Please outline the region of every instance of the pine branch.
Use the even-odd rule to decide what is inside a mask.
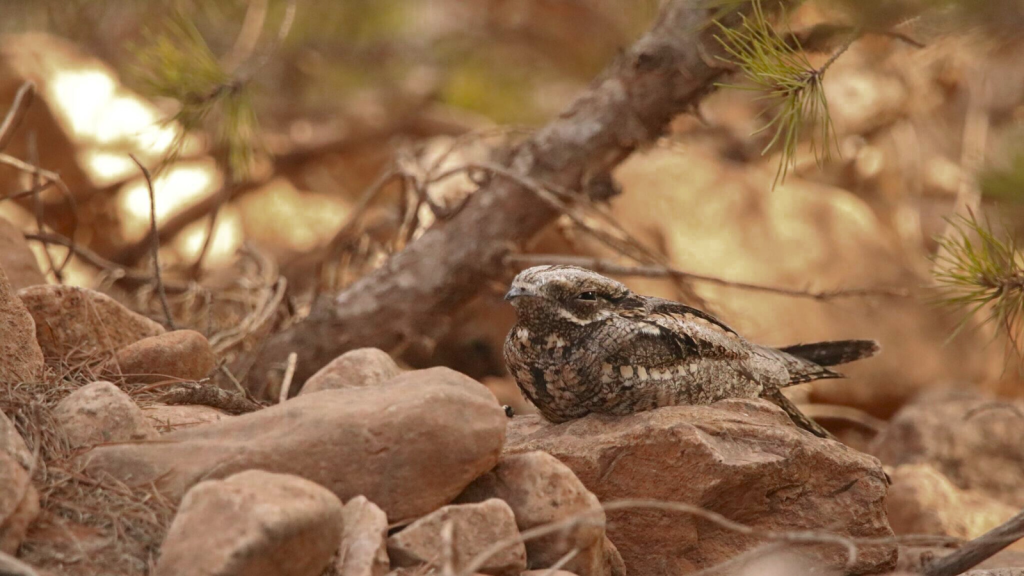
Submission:
[[[743,16],[741,26],[730,28],[719,24],[720,34],[717,38],[727,53],[723,60],[738,67],[750,84],[745,86],[722,84],[718,86],[761,92],[761,98],[771,100],[772,104],[766,112],[774,110],[774,115],[754,135],[771,130],[775,132],[761,153],[766,153],[779,145],[782,156],[771,188],[784,181],[790,167],[795,165],[796,150],[802,135],[809,130],[811,151],[819,165],[831,159],[833,147],[837,148],[834,129],[822,83],[825,72],[849,47],[860,34],[860,29],[852,29],[844,42],[825,63],[818,67],[812,66],[795,36],[778,34],[765,15],[760,0],[753,0],[750,17]]]
[[[964,315],[951,338],[960,332],[972,318],[980,314],[983,323],[994,323],[998,329],[1005,331],[1017,354],[1021,354],[1020,342],[1021,318],[1024,311],[1024,273],[1015,239],[1009,236],[1002,238],[996,235],[988,224],[978,220],[972,211],[966,215],[949,219],[950,233],[938,240],[939,246],[934,275],[939,294],[937,301],[941,304],[961,311]]]

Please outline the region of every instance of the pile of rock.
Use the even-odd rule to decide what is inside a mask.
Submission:
[[[668,408],[619,418],[594,416],[554,426],[533,415],[508,418],[490,391],[478,382],[445,367],[403,372],[385,352],[369,349],[350,351],[313,376],[293,398],[251,413],[232,416],[206,406],[138,406],[129,387],[165,380],[202,380],[216,364],[205,337],[187,330],[170,331],[93,290],[33,284],[15,292],[0,271],[0,374],[6,382],[38,383],[77,354],[105,358],[97,370],[106,379],[82,383],[51,408],[82,475],[157,492],[177,510],[159,550],[154,574],[374,576],[435,573],[508,575],[619,576],[627,574],[681,574],[715,566],[795,530],[823,535],[818,541],[798,548],[803,560],[857,574],[882,573],[896,566],[897,547],[886,514],[887,478],[878,459],[801,431],[775,405],[759,400],[729,400],[712,406]],[[990,418],[963,420],[983,432],[939,432],[962,413],[930,399],[926,408],[907,407],[878,441],[878,455],[894,466],[896,485],[888,507],[899,530],[922,531],[930,521],[967,538],[1024,503],[1018,480],[1024,465],[1007,422]],[[15,554],[40,512],[39,491],[31,479],[35,458],[12,422],[0,417],[0,552]],[[962,521],[926,513],[931,503],[919,493],[968,502],[985,518]],[[988,459],[1004,475],[979,474],[962,463],[966,453]],[[867,539],[854,559],[844,545]],[[694,508],[668,509],[658,503],[680,503]],[[1007,445],[992,443],[998,427]],[[606,513],[601,506],[622,500]]]

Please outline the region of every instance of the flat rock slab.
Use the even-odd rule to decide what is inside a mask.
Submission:
[[[35,321],[36,338],[46,359],[63,359],[71,355],[85,358],[98,354],[110,353],[139,340],[164,333],[164,328],[159,324],[130,310],[105,294],[85,288],[55,285],[43,285],[21,289],[17,293]]]
[[[708,406],[669,407],[619,418],[595,415],[558,425],[545,424],[538,416],[515,417],[511,421],[506,453],[544,450],[564,462],[603,503],[630,498],[653,499],[698,506],[763,531],[822,529],[852,537],[892,537],[885,511],[886,480],[878,460],[833,441],[819,439],[795,427],[781,410],[764,400],[735,399]],[[714,566],[763,542],[754,537],[740,535],[682,513],[637,509],[608,512],[608,536],[620,551],[629,574],[681,574]],[[861,546],[858,558],[850,573],[882,573],[896,564],[896,544]],[[842,546],[814,546],[813,553],[829,566],[842,567],[847,559]]]
[[[186,494],[163,542],[155,576],[316,576],[326,568],[341,537],[343,526],[341,501],[328,490],[310,481],[294,476],[251,470],[220,480],[200,482]]]
[[[424,515],[452,501],[470,482],[496,464],[504,442],[507,418],[491,393],[479,383],[450,369],[436,368],[405,373],[380,387],[330,390],[304,395],[259,411],[162,436],[158,443],[98,447],[81,457],[87,462],[87,473],[108,473],[131,485],[153,484],[175,502],[194,484],[207,478],[222,478],[250,468],[298,475],[327,487],[344,501],[362,494],[383,509],[392,523]]]

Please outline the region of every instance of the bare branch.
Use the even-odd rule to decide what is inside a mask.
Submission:
[[[152,239],[151,250],[153,261],[154,273],[158,295],[169,327],[174,331],[176,328],[170,309],[161,275],[161,268],[159,262],[159,231],[157,227],[155,201],[155,193],[152,178],[149,170],[132,154],[128,155],[138,167],[144,176],[148,190],[150,202],[151,237]]]
[[[675,277],[740,289],[765,292],[787,296],[827,301],[842,298],[874,297],[878,296],[904,298],[911,295],[908,290],[901,288],[871,288],[843,289],[828,291],[808,291],[730,281],[720,278],[687,272],[669,267],[657,265],[645,265],[627,266],[601,259],[583,256],[535,254],[509,254],[504,258],[507,265],[528,266],[548,264],[572,265],[591,269],[597,272],[623,276],[633,276],[655,278],[666,278]]]
[[[274,336],[268,342],[249,375],[253,391],[275,389],[270,383],[279,381],[286,358],[293,351],[300,355],[295,377],[300,382],[341,353],[354,347],[371,346],[393,351],[415,343],[428,345],[447,329],[438,310],[450,311],[471,300],[489,281],[504,274],[504,258],[511,248],[527,241],[557,218],[560,213],[518,182],[508,178],[493,178],[472,195],[458,214],[435,225],[381,267],[355,282],[334,298],[320,298],[306,320]],[[635,149],[660,137],[672,119],[697,104],[725,71],[717,62],[724,49],[715,39],[704,1],[675,0],[664,3],[652,29],[616,60],[565,112],[503,155],[502,165],[510,172],[553,189],[590,192],[589,182],[603,178]],[[749,7],[745,4],[724,18],[723,25],[734,26]]]
[[[18,90],[14,100],[8,113],[0,126],[0,152],[6,148],[18,127],[24,118],[30,106],[34,99],[35,91],[35,85],[30,81],[23,83]]]
[[[1024,538],[1024,510],[1004,523],[981,536],[969,542],[950,555],[937,559],[924,567],[924,576],[956,576],[979,564],[1020,539]]]

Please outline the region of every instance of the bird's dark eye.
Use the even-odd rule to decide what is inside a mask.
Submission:
[[[577,300],[588,301],[597,301],[597,293],[592,291],[591,291],[581,293],[577,296]]]

